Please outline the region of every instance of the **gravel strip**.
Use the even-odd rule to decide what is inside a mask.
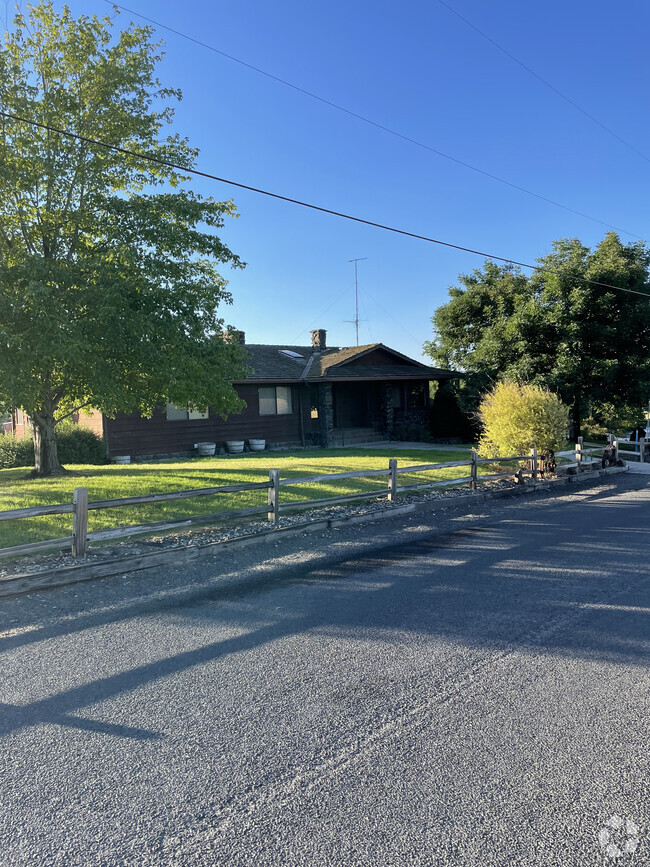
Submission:
[[[126,558],[157,551],[210,544],[268,532],[270,528],[269,521],[258,520],[229,527],[222,523],[185,530],[137,538],[110,545],[90,546],[85,558],[74,559],[71,554],[59,552],[15,559],[0,565],[0,581],[20,575],[34,574],[52,569],[79,565],[83,563],[96,563],[120,557]],[[397,505],[383,498],[352,505],[329,506],[301,511],[293,515],[280,516],[277,527],[285,528],[314,521],[324,521],[389,510],[398,506],[441,500],[452,500],[468,494],[468,487],[400,495]],[[519,485],[512,479],[486,481],[480,485],[482,490],[515,489]]]

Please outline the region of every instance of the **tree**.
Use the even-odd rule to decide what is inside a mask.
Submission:
[[[152,28],[131,26],[114,36],[110,18],[73,18],[66,6],[59,15],[47,0],[16,16],[13,29],[0,47],[0,145],[0,408],[23,407],[33,419],[37,474],[61,473],[54,427],[82,406],[91,405],[110,415],[120,411],[147,414],[165,400],[195,408],[214,407],[223,416],[243,406],[229,382],[245,375],[244,352],[235,341],[230,341],[217,307],[232,300],[218,265],[244,266],[215,233],[236,210],[233,203],[204,198],[183,186],[189,177],[169,167],[6,117],[12,115],[190,168],[198,153],[179,135],[161,136],[173,117],[172,101],[181,98],[178,91],[162,87],[154,73],[161,47],[151,42]]]
[[[466,409],[476,411],[481,394],[497,380],[506,378],[547,386],[570,406],[574,437],[579,435],[582,419],[589,414],[611,425],[631,411],[640,412],[650,393],[650,297],[619,290],[625,289],[650,295],[650,255],[642,243],[623,245],[615,233],[608,233],[593,252],[576,239],[555,241],[552,253],[540,260],[541,269],[529,278],[516,269],[486,262],[484,269],[460,278],[464,288],[450,288],[451,300],[437,310],[432,318],[435,336],[424,348],[437,363],[467,372],[460,394]]]
[[[438,308],[432,318],[435,340],[425,343],[424,350],[439,366],[466,373],[463,377],[451,381],[450,388],[455,388],[460,407],[470,416],[476,412],[482,394],[494,384],[500,370],[507,370],[518,359],[517,338],[517,324],[522,318],[519,312],[531,296],[528,278],[510,265],[501,266],[487,260],[482,271],[478,269],[471,274],[458,276],[464,287],[449,287],[450,302]]]
[[[555,394],[540,386],[523,384],[510,381],[501,381],[483,396],[478,413],[482,429],[478,451],[484,457],[501,457],[526,454],[534,445],[540,450],[550,449],[556,450],[566,438],[569,413],[568,409]]]

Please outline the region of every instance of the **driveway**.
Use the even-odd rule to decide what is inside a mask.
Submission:
[[[0,863],[4,865],[459,865],[637,865],[650,863],[650,776],[647,725],[650,718],[650,486],[643,477],[619,476],[567,495],[479,505],[474,515],[427,513],[280,543],[263,554],[257,549],[226,553],[191,570],[148,572],[42,592],[0,602],[0,741]]]

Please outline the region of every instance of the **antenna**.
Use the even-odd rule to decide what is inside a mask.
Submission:
[[[359,319],[358,296],[358,262],[366,260],[369,257],[361,257],[348,260],[349,263],[354,263],[355,275],[355,319],[351,321],[355,326],[356,336],[356,345],[359,346],[359,325],[360,319]]]

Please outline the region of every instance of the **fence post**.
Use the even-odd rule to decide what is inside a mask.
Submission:
[[[470,474],[471,476],[470,486],[470,490],[475,491],[477,490],[478,460],[478,455],[476,451],[472,449]]]
[[[609,448],[614,448],[614,459],[617,463],[618,459],[618,441],[613,433],[608,433],[608,444]]]
[[[583,444],[584,440],[582,436],[578,438],[575,449],[576,453],[576,460],[578,465],[578,469],[580,469],[582,465],[583,459]]]
[[[532,476],[533,480],[537,480],[538,476],[538,455],[537,450],[535,445],[531,450],[531,460]]]
[[[271,484],[268,490],[268,509],[267,520],[277,525],[279,516],[279,469],[271,469],[269,472],[269,480]]]
[[[397,459],[389,459],[389,466],[388,489],[388,501],[393,502],[397,499]]]
[[[73,529],[72,556],[76,558],[84,557],[86,552],[87,538],[88,514],[88,492],[87,488],[75,488],[73,494]]]

